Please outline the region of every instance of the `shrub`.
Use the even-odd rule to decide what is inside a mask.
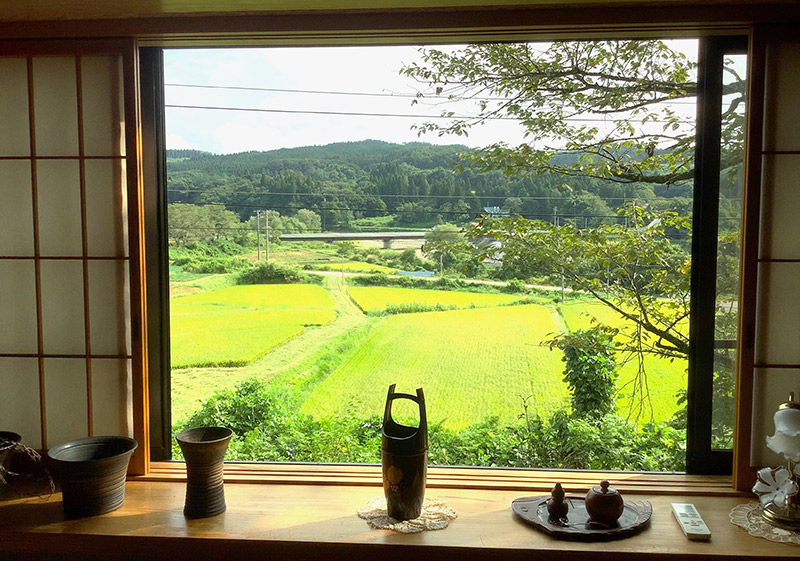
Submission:
[[[247,269],[252,265],[249,261],[239,258],[180,258],[174,260],[174,264],[180,266],[184,272],[203,274],[218,274],[233,273]]]
[[[302,272],[299,268],[268,262],[266,262],[241,273],[237,279],[237,284],[260,284],[323,283],[322,277],[318,275],[310,275]]]
[[[606,327],[596,326],[590,329],[577,331],[559,336],[545,343],[560,348],[565,355],[561,359],[565,362],[564,381],[568,383],[572,398],[573,415],[578,418],[588,417],[597,418],[612,412],[615,408],[616,382],[618,375],[616,368],[615,350],[613,338],[617,331]]]
[[[641,427],[614,414],[608,414],[598,418],[577,419],[566,410],[557,411],[548,420],[528,415],[526,410],[521,416],[522,422],[504,424],[494,417],[461,429],[450,429],[438,424],[429,425],[429,460],[430,464],[577,469],[660,471],[682,471],[685,464],[685,432],[662,425],[649,424]],[[229,426],[235,433],[227,458],[234,460],[268,461],[359,462],[380,463],[381,418],[376,414],[364,420],[350,415],[318,419],[298,413],[300,393],[284,387],[269,386],[252,378],[241,383],[235,389],[217,391],[184,425],[173,427],[176,431],[186,426]],[[180,455],[175,445],[173,454]]]

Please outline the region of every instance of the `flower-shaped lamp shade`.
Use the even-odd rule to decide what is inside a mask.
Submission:
[[[772,468],[767,467],[758,471],[757,480],[752,490],[759,498],[761,502],[765,506],[772,503],[781,508],[785,507],[787,503],[787,499],[797,494],[800,489],[792,477],[792,473],[784,467]]]
[[[783,455],[786,459],[797,463],[800,462],[800,404],[793,402],[793,394],[790,394],[789,401],[781,405],[779,409],[774,415],[775,434],[766,438],[767,447],[775,452]]]

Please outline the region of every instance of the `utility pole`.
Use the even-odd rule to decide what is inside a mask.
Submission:
[[[257,229],[257,260],[260,264],[261,259],[261,255],[260,234],[260,211],[256,209]]]
[[[266,260],[268,263],[270,258],[269,253],[269,214],[267,210],[264,211],[266,220],[265,237]]]

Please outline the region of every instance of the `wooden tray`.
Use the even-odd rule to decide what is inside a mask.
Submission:
[[[644,530],[649,524],[652,513],[652,505],[647,501],[625,501],[623,513],[615,526],[609,527],[590,524],[584,497],[568,496],[564,499],[570,506],[566,519],[551,520],[547,508],[547,500],[551,498],[550,495],[517,498],[512,503],[512,511],[523,520],[538,529],[558,539],[581,541],[608,541],[630,537]]]

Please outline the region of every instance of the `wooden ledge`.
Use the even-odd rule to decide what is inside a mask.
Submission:
[[[501,490],[430,488],[427,495],[444,498],[459,514],[446,530],[416,534],[402,534],[372,529],[355,515],[357,509],[382,492],[380,486],[226,483],[227,511],[217,517],[187,521],[182,514],[185,486],[181,482],[133,480],[128,480],[125,503],[119,510],[103,516],[64,521],[60,493],[46,499],[34,497],[0,501],[0,558],[162,559],[173,561],[179,559],[348,559],[429,559],[466,561],[470,559],[603,560],[700,559],[796,559],[800,550],[795,545],[777,544],[753,537],[729,522],[729,512],[735,505],[748,501],[749,497],[639,494],[636,499],[652,501],[654,512],[650,527],[638,536],[613,542],[589,543],[558,541],[537,531],[513,516],[510,507],[512,499],[537,493]],[[711,529],[714,537],[710,543],[688,542],[670,514],[670,502],[694,502]]]
[[[433,466],[428,468],[427,489],[474,489],[519,491],[533,494],[550,491],[556,481],[561,482],[568,492],[583,493],[605,478],[623,493],[682,495],[748,496],[733,489],[731,478],[727,476],[688,475],[683,473],[628,472],[609,472],[578,470],[546,470],[503,468],[462,468]],[[376,486],[381,486],[381,469],[379,465],[256,463],[225,462],[225,481],[229,483]],[[150,473],[134,480],[184,482],[186,477],[184,462],[152,462]]]

